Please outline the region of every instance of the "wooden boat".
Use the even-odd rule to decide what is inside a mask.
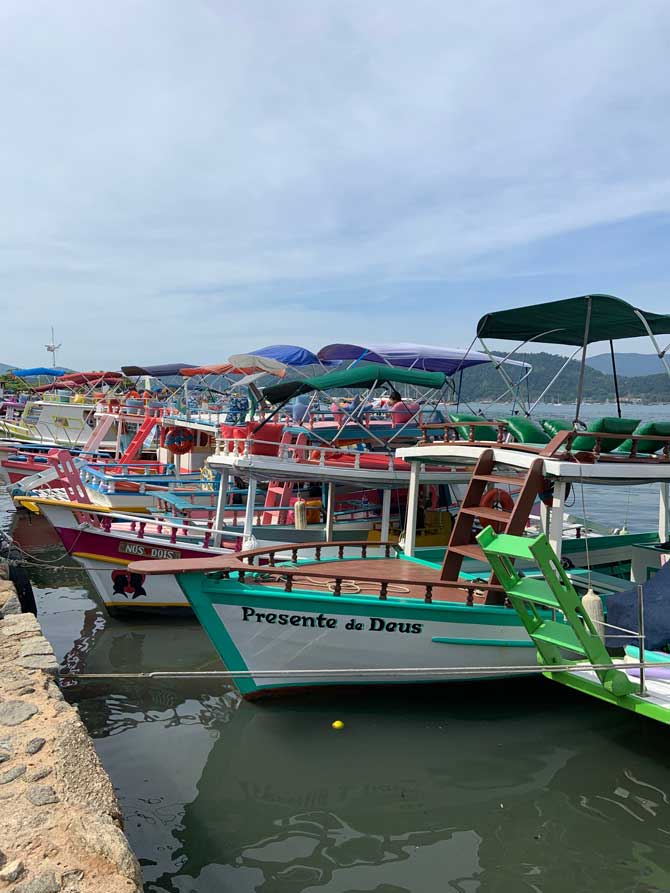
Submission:
[[[506,536],[523,537],[535,499],[544,494],[542,526],[558,560],[572,558],[563,534],[567,486],[588,482],[615,486],[657,482],[661,489],[658,533],[604,539],[602,551],[593,548],[592,537],[577,543],[587,567],[572,561],[566,577],[581,590],[592,589],[604,598],[628,588],[624,575],[632,578],[661,561],[657,544],[667,542],[670,469],[670,433],[632,428],[603,419],[584,435],[571,425],[542,444],[507,442],[508,424],[496,422],[493,442],[478,437],[492,423],[472,420],[464,426],[449,422],[425,426],[423,443],[400,449],[396,455],[411,465],[404,553],[392,558],[393,544],[381,544],[381,554],[372,552],[368,543],[350,545],[359,556],[347,555],[347,544],[338,544],[338,560],[328,560],[321,554],[323,542],[310,551],[295,543],[288,564],[272,549],[242,551],[237,557],[131,563],[134,572],[174,574],[243,694],[247,697],[310,685],[426,682],[533,671],[536,649],[521,618],[509,605],[506,592],[488,566],[486,552],[475,540],[476,524],[493,525]],[[421,469],[437,465],[468,467],[473,472],[441,566],[416,558],[414,534]],[[547,315],[532,307],[533,337],[542,335],[552,322],[579,329],[585,342],[636,333],[645,326],[670,333],[670,317],[643,313],[616,299],[602,301],[587,295],[561,311],[546,304]],[[516,495],[501,506],[499,491],[513,488]],[[469,430],[467,439],[451,440],[454,427]]]

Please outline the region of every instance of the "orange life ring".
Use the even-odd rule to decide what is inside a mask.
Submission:
[[[514,507],[514,501],[511,495],[508,491],[498,488],[492,488],[486,492],[481,502],[481,507],[491,508],[510,513]],[[502,532],[506,526],[503,520],[489,520],[484,518],[480,518],[481,526],[486,526],[490,525],[496,533]]]

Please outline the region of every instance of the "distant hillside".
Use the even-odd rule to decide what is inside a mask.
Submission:
[[[16,366],[8,365],[9,364],[0,363],[0,374],[6,373],[7,372],[14,368],[16,368]]]
[[[618,375],[626,377],[649,376],[662,372],[661,362],[657,356],[652,354],[628,353],[616,353],[615,358]],[[606,374],[611,374],[611,357],[609,353],[606,353],[587,358],[587,364],[593,368]]]
[[[665,372],[655,375],[628,377],[619,374],[619,389],[622,400],[635,402],[656,403],[670,403],[670,380]],[[532,364],[533,370],[528,381],[522,384],[524,398],[530,392],[531,401],[537,399],[565,362],[565,357],[547,353],[516,354],[515,358]],[[499,396],[505,388],[499,373],[488,364],[467,369],[464,373],[462,395],[468,401],[492,400]],[[576,400],[580,363],[572,359],[545,396],[544,401],[567,403]],[[609,402],[614,400],[614,390],[611,372],[605,374],[587,365],[584,378],[584,400],[591,402]],[[521,373],[519,367],[507,367],[515,382]]]

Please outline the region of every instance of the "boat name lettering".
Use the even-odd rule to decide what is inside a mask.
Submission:
[[[178,551],[160,547],[150,546],[138,543],[121,543],[119,546],[119,552],[131,555],[154,559],[169,560],[179,559],[182,554]]]
[[[340,617],[329,617],[321,613],[317,615],[311,614],[292,614],[273,612],[261,612],[252,607],[242,606],[242,621],[251,622],[319,628],[336,629],[340,624]],[[366,618],[365,622],[354,617],[343,624],[345,629],[359,631],[365,630],[379,632],[421,634],[423,624],[396,621],[375,617]]]

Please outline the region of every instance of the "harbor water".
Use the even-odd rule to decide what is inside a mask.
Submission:
[[[349,893],[433,893],[436,889],[467,893],[563,893],[567,890],[618,893],[653,893],[670,890],[670,733],[663,727],[537,678],[473,684],[453,683],[425,688],[367,689],[254,704],[243,702],[225,679],[117,680],[70,683],[64,691],[77,706],[116,789],[126,818],[126,832],[142,865],[147,893]],[[214,670],[223,668],[197,622],[184,620],[115,620],[108,618],[83,572],[68,559],[42,522],[25,514],[14,520],[10,498],[0,494],[3,529],[17,519],[17,545],[31,555],[29,570],[44,631],[54,647],[64,672],[134,673],[155,670]],[[572,513],[631,530],[656,529],[657,489],[652,487],[575,490]],[[634,408],[636,415],[667,417],[668,407]],[[345,723],[339,732],[330,727],[337,718]]]

